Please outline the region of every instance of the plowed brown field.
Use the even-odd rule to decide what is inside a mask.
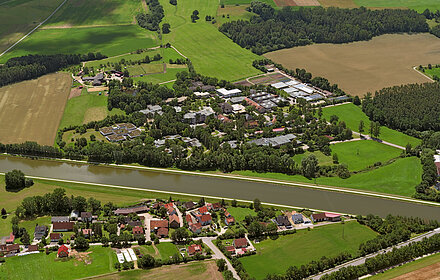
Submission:
[[[71,76],[67,73],[57,73],[43,76],[36,80],[26,81],[0,88],[0,143],[6,144],[13,143],[21,143],[27,141],[35,141],[40,144],[45,145],[53,145],[58,127],[70,92],[71,84]]]

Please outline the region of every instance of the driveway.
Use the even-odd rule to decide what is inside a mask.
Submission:
[[[228,268],[232,273],[234,278],[240,280],[240,278],[236,271],[225,255],[214,245],[212,241],[216,239],[215,237],[202,237],[201,239],[212,251],[213,252],[212,257],[214,259],[224,259],[226,262]]]

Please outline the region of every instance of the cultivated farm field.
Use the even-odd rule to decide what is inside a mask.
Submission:
[[[339,253],[346,252],[356,255],[359,244],[366,241],[374,238],[377,234],[372,230],[355,222],[348,222],[344,224],[336,224],[318,227],[310,231],[302,230],[293,235],[282,236],[275,240],[267,239],[255,245],[258,254],[240,259],[249,275],[258,279],[263,279],[268,274],[281,274],[285,273],[289,266],[299,266],[304,265],[313,260],[319,259],[323,256],[329,257],[338,255]]]
[[[63,114],[64,110],[70,91],[72,80],[68,73],[59,73],[44,76],[34,80],[22,82],[0,88],[0,117],[1,121],[0,132],[0,142],[5,144],[14,143],[21,143],[27,141],[35,141],[42,145],[53,145],[58,127]]]
[[[318,44],[275,51],[265,54],[266,57],[291,69],[304,68],[315,76],[320,76],[328,78],[330,82],[338,84],[343,90],[352,95],[362,96],[369,92],[374,92],[386,87],[404,84],[429,82],[431,81],[413,69],[414,66],[423,65],[430,63],[437,63],[440,58],[440,40],[433,35],[427,34],[404,35],[399,34],[377,36],[369,41],[356,42],[345,44]]]
[[[49,54],[68,53],[85,54],[91,52],[99,52],[110,57],[121,54],[128,53],[135,50],[149,48],[156,46],[156,38],[153,32],[148,31],[136,25],[117,25],[118,26],[72,28],[62,29],[43,29],[37,31],[14,47],[11,51],[7,53],[0,58],[0,63],[6,62],[9,58],[19,56],[30,54]]]
[[[440,8],[440,1],[436,0],[354,0],[355,3],[360,6],[378,8],[407,8],[416,10],[419,12],[423,12],[428,7],[432,12]]]
[[[20,0],[22,1],[14,0],[2,0],[0,3],[0,53],[2,52],[36,26],[50,15],[64,0]]]
[[[261,72],[252,66],[252,61],[260,57],[247,50],[242,48],[217,30],[217,25],[205,21],[205,15],[216,16],[219,3],[215,0],[188,0],[179,2],[176,6],[171,5],[168,0],[160,0],[159,2],[163,5],[165,12],[165,17],[162,22],[171,24],[171,33],[164,35],[163,45],[169,42],[179,50],[184,55],[190,58],[197,72],[205,75],[233,81],[261,73]],[[200,18],[196,23],[192,23],[190,17],[192,12],[197,9]]]
[[[95,0],[91,1],[87,0],[72,0],[74,1],[69,1],[45,24],[44,28],[49,28],[58,27],[63,28],[75,26],[111,25],[136,23],[135,18],[136,14],[143,11],[142,0]]]

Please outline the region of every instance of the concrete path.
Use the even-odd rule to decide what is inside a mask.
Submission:
[[[174,209],[175,209],[179,219],[180,227],[183,227],[184,225],[183,216],[181,212],[178,208],[178,207],[174,205]]]
[[[202,237],[201,239],[212,251],[213,252],[212,257],[214,259],[224,259],[226,262],[228,268],[232,273],[234,278],[240,280],[240,278],[238,274],[232,265],[223,253],[214,245],[212,241],[216,239],[216,237]]]
[[[356,259],[343,264],[331,269],[325,271],[319,274],[310,277],[307,279],[311,279],[315,280],[319,279],[323,276],[339,270],[343,267],[356,266],[360,265],[365,263],[366,259],[374,257],[380,254],[386,253],[391,251],[395,248],[402,248],[400,247],[408,246],[410,243],[422,241],[424,238],[428,238],[434,235],[439,234],[440,234],[440,228],[438,228],[434,230],[418,236],[413,238],[409,240],[388,248],[375,253],[370,254],[366,256],[362,257]]]

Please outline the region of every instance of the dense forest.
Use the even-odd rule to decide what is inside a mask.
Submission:
[[[375,93],[374,97],[367,95],[362,104],[362,109],[371,120],[376,121],[391,128],[405,131],[411,129],[419,131],[432,130],[436,131],[440,130],[440,83],[427,83],[425,84],[413,84],[393,87],[383,89]]]
[[[149,11],[148,13],[141,13],[136,16],[136,19],[139,25],[144,28],[153,31],[160,31],[160,29],[159,25],[162,20],[164,16],[164,11],[163,7],[159,2],[158,0],[146,0],[147,3]]]
[[[71,65],[76,65],[83,61],[98,60],[107,57],[99,53],[90,53],[86,55],[72,54],[39,55],[30,55],[19,57],[9,59],[6,64],[0,67],[0,86],[1,86],[25,80],[34,79],[46,74],[54,72]]]
[[[370,10],[363,7],[355,9],[325,8],[320,7],[312,8],[301,8],[295,11],[289,7],[277,10],[267,4],[256,1],[251,4],[249,11],[254,12],[258,16],[253,16],[250,21],[240,20],[225,23],[218,29],[242,47],[250,49],[255,53],[260,54],[280,49],[317,43],[346,43],[356,41],[368,40],[375,36],[389,33],[410,32],[428,32],[429,28],[426,22],[425,16],[411,10],[386,9],[382,10]]]

